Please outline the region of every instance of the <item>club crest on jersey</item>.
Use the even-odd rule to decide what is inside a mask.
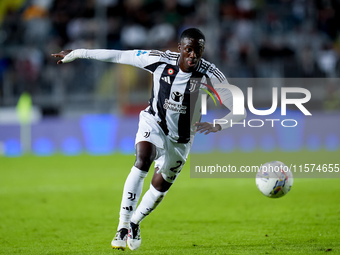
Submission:
[[[199,82],[197,80],[191,79],[190,80],[190,86],[189,91],[191,92],[195,91],[196,88]]]
[[[175,102],[180,102],[181,98],[181,97],[184,95],[177,91],[174,92],[172,92],[171,97]]]
[[[168,69],[168,74],[171,75],[174,73],[174,70],[171,68]]]

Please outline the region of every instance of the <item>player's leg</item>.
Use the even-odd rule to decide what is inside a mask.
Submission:
[[[192,144],[179,144],[169,141],[168,141],[166,145],[166,149],[160,150],[159,149],[157,158],[155,162],[156,166],[155,172],[153,176],[149,190],[145,193],[140,204],[134,212],[132,216],[131,221],[133,224],[137,225],[158,206],[163,199],[169,189],[176,179],[180,173],[186,160]],[[158,166],[161,170],[159,172]]]
[[[139,227],[139,223],[155,209],[160,203],[163,199],[168,190],[172,184],[164,180],[161,173],[157,173],[159,168],[156,168],[151,182],[149,190],[145,193],[140,204],[135,211],[131,219],[130,227],[128,236],[127,243],[130,249],[134,250],[139,248],[141,244],[140,231]]]
[[[156,147],[151,143],[143,141],[136,144],[136,160],[134,165],[131,170],[131,171],[126,180],[124,187],[123,194],[120,211],[120,216],[118,229],[123,227],[128,228],[131,217],[140,197],[142,191],[144,179],[145,178],[152,163],[156,155]]]
[[[138,224],[158,206],[163,199],[172,184],[164,180],[161,173],[157,173],[158,169],[159,168],[156,168],[153,176],[149,190],[145,193],[140,204],[134,213],[131,219],[131,223]]]
[[[136,161],[129,174],[124,185],[123,194],[120,211],[119,224],[117,229],[117,233],[111,244],[112,248],[123,249],[126,247],[126,242],[129,226],[130,221],[132,214],[135,209],[141,194],[144,180],[152,163],[155,158],[156,154],[156,147],[151,142],[142,141],[136,144]]]
[[[151,183],[149,190],[144,195],[139,205],[133,214],[131,220],[128,238],[127,239],[127,243],[130,249],[138,249],[141,244],[140,231],[139,225],[143,219],[151,213],[161,202],[169,189],[178,176],[185,162],[190,149],[190,144],[179,144],[167,141],[165,149],[158,150],[158,155],[155,161],[156,168]],[[158,171],[158,166],[162,171]]]

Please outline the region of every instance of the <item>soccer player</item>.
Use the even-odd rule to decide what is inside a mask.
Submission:
[[[158,206],[177,177],[186,161],[196,132],[207,134],[219,131],[230,126],[230,121],[236,122],[246,118],[242,115],[233,115],[231,112],[224,117],[226,124],[215,124],[204,122],[200,122],[201,112],[200,96],[203,90],[198,89],[202,87],[207,88],[204,84],[208,83],[213,87],[217,84],[228,84],[225,76],[212,64],[202,58],[205,45],[205,37],[199,29],[190,28],[182,32],[178,46],[178,52],[151,50],[130,50],[126,51],[112,50],[87,50],[83,49],[71,50],[65,50],[51,56],[63,58],[57,64],[67,63],[77,59],[93,59],[103,61],[130,65],[141,68],[153,74],[153,84],[149,106],[139,114],[139,126],[135,141],[136,155],[136,160],[125,182],[120,210],[119,222],[116,235],[110,245],[116,249],[125,249],[127,244],[131,250],[137,249],[141,246],[140,227],[140,222]],[[141,195],[144,180],[153,161],[155,161],[155,171],[149,189],[144,195],[138,207],[137,204]],[[217,91],[223,104],[232,111],[232,96],[229,90],[221,87]]]

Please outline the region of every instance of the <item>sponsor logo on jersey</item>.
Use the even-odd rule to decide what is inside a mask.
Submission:
[[[163,106],[164,109],[173,111],[183,114],[187,113],[186,112],[187,107],[182,105],[183,104],[178,103],[174,103],[169,101],[169,99],[165,99],[165,102]]]
[[[171,68],[168,69],[168,74],[171,75],[174,73],[174,70]]]
[[[172,92],[171,97],[175,102],[180,102],[181,97],[183,96],[180,92],[176,91],[174,92]]]

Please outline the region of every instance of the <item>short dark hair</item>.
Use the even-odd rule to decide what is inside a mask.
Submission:
[[[180,41],[181,41],[185,38],[202,39],[203,39],[205,43],[205,37],[204,35],[199,29],[195,28],[190,28],[185,30],[184,30],[181,35],[180,37]]]

